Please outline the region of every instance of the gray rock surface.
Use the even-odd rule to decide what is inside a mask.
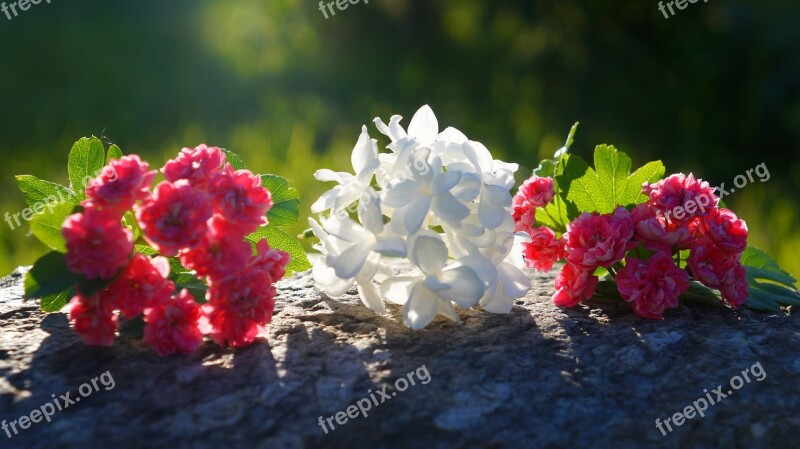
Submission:
[[[477,310],[460,310],[461,324],[438,319],[424,331],[412,332],[401,324],[396,307],[381,317],[364,308],[354,296],[335,301],[313,291],[308,273],[281,282],[278,303],[268,339],[238,352],[207,343],[196,355],[160,358],[138,340],[122,336],[113,348],[96,349],[84,346],[70,328],[65,313],[43,314],[36,303],[21,301],[22,269],[0,281],[0,419],[15,420],[70,390],[74,399],[80,386],[108,370],[114,378],[114,389],[97,391],[10,439],[0,430],[0,448],[363,448],[590,448],[797,447],[800,430],[800,318],[796,314],[778,315],[701,306],[683,307],[670,313],[663,323],[637,319],[626,304],[597,300],[573,310],[558,309],[549,299],[554,274],[531,274],[535,284],[528,297],[517,302],[511,315],[493,315]],[[754,379],[726,398],[665,436],[655,427],[656,417],[665,420],[721,384],[726,395],[730,380],[758,362],[766,374],[761,382]],[[385,387],[390,399],[326,434],[317,423]],[[423,366],[430,380],[398,392],[394,381]]]

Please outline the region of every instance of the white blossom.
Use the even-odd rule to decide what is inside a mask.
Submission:
[[[342,296],[355,286],[363,303],[378,313],[385,312],[385,301],[400,305],[404,322],[413,329],[422,329],[440,314],[458,322],[457,306],[468,308],[478,305],[493,313],[509,313],[515,298],[523,297],[530,287],[529,279],[513,263],[511,249],[518,237],[511,214],[511,190],[517,165],[495,160],[485,146],[469,139],[457,129],[449,127],[440,132],[438,120],[429,106],[423,106],[414,115],[407,129],[401,126],[402,116],[392,116],[387,124],[377,117],[374,122],[379,132],[388,137],[387,152],[379,154],[376,141],[370,138],[364,126],[350,158],[354,174],[320,170],[315,175],[319,180],[337,182],[336,186],[321,196],[312,207],[313,212],[320,213],[319,222],[310,220],[313,232],[321,241],[317,247],[325,256],[314,265],[313,275],[319,289],[332,297]],[[397,274],[384,262],[391,257],[406,257],[410,263],[407,272]],[[357,221],[349,217],[354,204],[358,205]]]

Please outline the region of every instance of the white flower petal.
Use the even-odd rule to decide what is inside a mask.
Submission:
[[[343,295],[349,290],[353,283],[352,279],[342,279],[336,276],[334,269],[326,264],[323,260],[314,264],[312,270],[312,275],[318,289],[329,296],[335,298]]]
[[[507,314],[511,312],[513,305],[513,299],[504,294],[502,287],[503,286],[498,284],[488,291],[485,296],[481,299],[480,304],[487,312],[499,314]]]
[[[434,211],[437,216],[444,221],[455,224],[460,222],[470,215],[470,210],[463,204],[459,201],[450,192],[446,192],[435,196],[433,205]]]
[[[312,213],[320,213],[329,210],[335,206],[338,195],[341,190],[342,186],[335,186],[334,188],[325,192],[320,197],[316,202],[312,204],[311,209]]]
[[[419,184],[413,180],[408,179],[392,183],[384,192],[383,204],[393,208],[399,208],[409,205],[416,197],[420,196],[419,188]]]
[[[472,268],[465,266],[460,266],[453,268],[449,268],[440,272],[437,276],[440,282],[450,285],[450,288],[436,292],[440,297],[454,302],[464,307],[471,307],[475,305],[480,298],[484,295],[486,287],[477,274]]]
[[[328,263],[334,267],[336,271],[336,275],[341,278],[346,279],[355,277],[361,270],[371,250],[371,245],[368,243],[356,243],[336,257],[331,258],[329,254]]]
[[[420,282],[420,277],[404,276],[395,276],[387,279],[381,283],[381,291],[383,296],[386,300],[395,304],[402,305],[408,301],[413,287]]]
[[[378,150],[377,147],[377,143],[374,139],[370,139],[367,128],[366,126],[362,126],[362,131],[357,142],[354,147],[351,156],[351,163],[355,173],[357,174],[361,172],[367,164],[377,159]]]
[[[486,172],[491,173],[493,170],[493,159],[488,149],[481,143],[473,141],[467,141],[464,146],[464,151],[466,156],[475,167],[478,172],[484,173]]]
[[[446,264],[448,255],[448,251],[445,243],[439,238],[428,235],[421,235],[414,237],[411,243],[411,251],[408,258],[424,273],[429,275],[439,272]]]
[[[483,195],[478,208],[478,215],[481,223],[488,228],[491,229],[497,228],[501,224],[508,213],[504,207],[485,200],[484,200]]]
[[[405,130],[401,127],[399,123],[402,119],[402,117],[398,115],[393,115],[390,119],[390,124],[387,126],[381,119],[376,117],[373,121],[379,131],[380,132],[388,137],[394,142],[407,138]]]
[[[348,217],[341,217],[337,215],[334,215],[328,218],[324,217],[320,218],[323,227],[327,233],[348,242],[358,243],[363,241],[368,235],[367,231],[361,226],[353,220]]]
[[[464,144],[468,139],[462,132],[457,129],[453,127],[448,127],[438,135],[436,141],[447,141],[458,144]]]
[[[420,284],[416,284],[412,290],[408,302],[403,306],[402,311],[406,325],[415,330],[421,329],[428,325],[435,317],[439,308],[439,298]]]
[[[438,122],[432,110],[428,105],[424,105],[418,110],[412,118],[408,128],[408,136],[415,138],[420,145],[428,145],[434,142],[439,132],[439,128]]]
[[[356,282],[363,285],[372,282],[376,275],[380,267],[381,255],[373,252],[370,252],[361,269],[355,278]]]
[[[446,317],[455,322],[460,322],[460,318],[458,316],[454,306],[453,306],[452,302],[439,298],[439,307],[438,314]]]
[[[315,179],[319,181],[326,182],[336,182],[342,185],[343,181],[342,178],[341,173],[335,172],[329,169],[318,169],[314,174]]]
[[[397,236],[393,237],[382,236],[377,238],[376,244],[373,248],[373,251],[389,257],[405,257],[407,252],[406,243],[405,239]]]
[[[380,234],[384,229],[383,216],[381,210],[379,198],[375,198],[366,203],[360,203],[358,210],[359,219],[365,229],[373,234]]]
[[[409,205],[408,205],[404,215],[404,221],[405,229],[408,234],[412,234],[419,230],[427,215],[430,210],[431,202],[431,196],[423,196],[415,200]]]
[[[520,298],[526,295],[532,286],[530,280],[521,270],[509,263],[500,263],[497,268],[499,277],[502,279],[503,291],[506,295],[512,298]]]
[[[461,178],[461,173],[457,171],[449,171],[434,177],[431,188],[433,194],[438,195],[449,191],[458,184]]]
[[[366,306],[377,313],[385,313],[385,305],[378,289],[372,282],[362,285],[358,285],[358,290],[361,301]]]
[[[486,286],[494,284],[498,275],[498,269],[491,261],[479,253],[476,253],[458,260],[458,264],[472,268],[485,285]]]

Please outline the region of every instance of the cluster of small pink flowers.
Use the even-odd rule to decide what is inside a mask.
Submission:
[[[76,331],[88,345],[107,346],[114,344],[120,316],[129,321],[142,315],[145,323],[144,340],[160,354],[191,353],[200,347],[206,334],[219,344],[240,347],[251,344],[271,320],[276,292],[274,284],[284,276],[289,259],[288,254],[271,248],[265,239],[257,243],[255,256],[244,238],[267,222],[266,214],[272,205],[270,192],[261,185],[261,178],[246,170],[233,170],[221,149],[202,145],[194,149],[184,148],[176,159],[169,161],[161,170],[166,179],[149,191],[156,173],[136,155],[112,159],[99,176],[88,184],[82,212],[71,215],[63,224],[62,233],[66,241],[65,261],[69,269],[87,279],[107,282],[105,289],[90,295],[82,294],[80,285],[75,286],[76,294],[70,303],[70,318]],[[209,285],[204,306],[200,306],[186,288],[176,292],[176,285],[169,280],[170,264],[164,256],[175,256]],[[123,214],[133,209],[144,238],[160,255],[152,258],[134,252],[133,232],[122,224]]]
[[[513,201],[514,214],[517,230],[527,232],[532,240],[523,244],[523,253],[527,266],[542,271],[549,271],[557,260],[565,259],[565,264],[555,282],[554,302],[559,306],[572,307],[594,295],[599,278],[594,274],[600,266],[606,269],[615,277],[620,296],[630,304],[638,316],[651,319],[661,319],[665,310],[678,307],[678,298],[689,288],[690,276],[710,288],[719,290],[723,299],[734,308],[742,308],[749,295],[745,270],[740,261],[741,254],[746,249],[748,233],[746,223],[729,210],[718,207],[719,199],[707,182],[695,179],[693,175],[674,174],[654,184],[645,184],[642,191],[649,199],[630,211],[620,206],[611,214],[584,213],[568,224],[566,232],[560,238],[547,226],[534,227],[536,208],[547,206],[554,196],[552,179],[534,176],[523,184]],[[686,269],[679,267],[680,250],[690,250]]]

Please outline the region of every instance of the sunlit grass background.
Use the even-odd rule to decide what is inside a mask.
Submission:
[[[729,206],[749,222],[752,243],[772,253],[788,270],[800,276],[799,188],[800,81],[800,4],[788,1],[757,2],[741,0],[697,4],[666,21],[652,2],[589,1],[374,0],[357,4],[325,21],[316,2],[295,0],[96,1],[43,3],[10,21],[0,19],[0,149],[3,155],[0,213],[21,211],[25,205],[13,182],[14,174],[29,174],[66,183],[66,160],[70,145],[82,135],[101,135],[159,166],[181,148],[204,142],[238,151],[253,171],[278,173],[292,180],[303,196],[303,212],[327,186],[315,182],[311,174],[320,167],[349,170],[349,154],[362,125],[397,112],[408,119],[421,104],[431,104],[443,126],[452,125],[486,144],[498,157],[519,163],[528,170],[560,147],[572,122],[582,122],[574,150],[588,159],[595,144],[611,143],[632,155],[635,165],[662,158],[670,172],[691,172],[718,185],[765,161],[771,174],[769,182],[752,184],[725,199]],[[0,222],[0,272],[7,273],[20,264],[30,264],[46,250],[24,228],[11,230]],[[305,219],[292,231],[303,231]]]

